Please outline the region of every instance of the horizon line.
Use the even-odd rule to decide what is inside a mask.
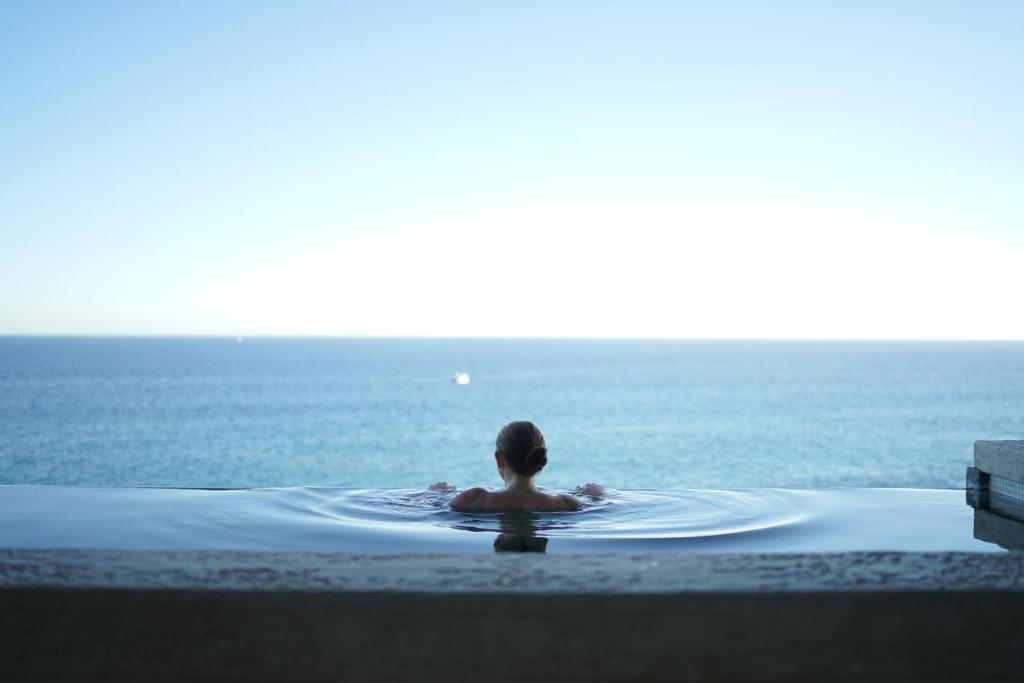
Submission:
[[[254,334],[168,333],[15,333],[0,332],[0,338],[68,338],[121,339],[225,339],[238,341],[247,339],[280,340],[325,340],[430,340],[531,341],[629,341],[726,342],[861,342],[869,343],[886,342],[927,342],[944,343],[965,342],[988,343],[1024,343],[1024,338],[931,337],[731,337],[693,336],[689,337],[649,336],[512,336],[490,335],[384,335],[362,334],[296,334],[260,333]]]

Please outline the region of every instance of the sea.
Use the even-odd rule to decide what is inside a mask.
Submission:
[[[499,484],[493,459],[495,434],[510,420],[532,420],[546,435],[550,461],[537,482],[550,489],[568,490],[591,481],[619,490],[870,487],[962,489],[976,439],[1024,439],[1024,342],[915,342],[163,337],[0,337],[0,484],[189,487],[193,488],[326,487],[416,490],[442,480],[460,487]]]

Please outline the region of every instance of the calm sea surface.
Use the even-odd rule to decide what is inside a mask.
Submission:
[[[975,439],[1024,438],[1024,343],[924,343],[317,339],[40,338],[0,337],[0,484],[62,484],[233,487],[320,485],[349,487],[418,488],[442,479],[462,486],[499,483],[493,469],[494,433],[512,419],[533,419],[547,435],[550,461],[540,483],[558,489],[593,480],[619,489],[870,486],[961,488]],[[463,387],[451,381],[455,371],[468,372],[472,381]]]

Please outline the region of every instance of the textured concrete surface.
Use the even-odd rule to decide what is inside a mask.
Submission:
[[[862,553],[831,555],[574,556],[512,555],[446,556],[368,556],[260,553],[157,553],[122,551],[0,551],[0,676],[6,680],[299,681],[447,680],[465,676],[492,681],[853,681],[935,681],[1020,680],[1024,651],[1019,645],[1020,614],[1024,613],[1024,554]]]
[[[392,591],[462,593],[494,592],[591,593],[630,593],[794,591],[1024,591],[1024,556],[998,553],[893,553],[668,555],[536,556],[531,554],[491,555],[370,555],[210,551],[0,550],[0,588],[34,587],[53,588],[181,589],[215,591]]]
[[[975,467],[985,473],[999,476],[1016,481],[1024,482],[1024,441],[1003,440],[1005,441],[976,441],[974,445],[974,453]]]

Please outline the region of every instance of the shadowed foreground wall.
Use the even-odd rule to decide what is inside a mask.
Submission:
[[[1024,555],[858,553],[831,555],[595,556],[377,556],[210,552],[0,551],[0,673],[6,680],[315,681],[342,680],[449,680],[455,672],[495,681],[587,680],[800,681],[839,680],[901,680],[924,681],[1019,680],[1024,668],[1024,649],[1019,647],[1024,600]]]

